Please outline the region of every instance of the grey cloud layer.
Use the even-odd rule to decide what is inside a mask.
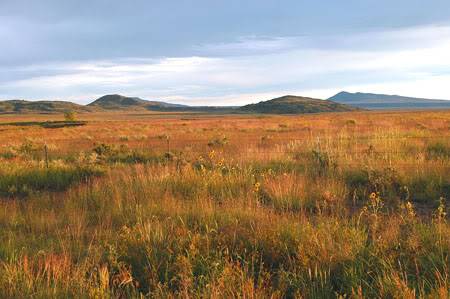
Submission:
[[[72,0],[63,1],[49,0],[34,1],[26,0],[1,0],[0,5],[0,38],[5,41],[0,58],[1,64],[22,64],[51,61],[90,59],[107,59],[125,57],[191,56],[201,54],[196,51],[196,45],[208,44],[233,43],[240,37],[250,36],[276,38],[281,36],[328,35],[343,32],[347,33],[386,28],[408,26],[449,21],[450,2],[446,0],[421,1],[417,0],[375,1],[370,0],[328,1],[292,1],[259,0],[243,1],[238,0],[220,1],[201,0],[193,1],[150,1],[146,0],[120,1],[92,0],[88,1]]]
[[[109,92],[121,92],[139,96],[196,99],[223,99],[230,95],[251,94],[312,88],[317,89],[390,80],[408,80],[420,73],[446,76],[450,65],[445,58],[438,64],[432,58],[417,59],[417,55],[441,55],[439,48],[447,50],[447,42],[450,38],[450,29],[446,25],[450,19],[450,2],[441,0],[425,1],[414,0],[380,1],[365,0],[334,1],[283,1],[241,0],[219,1],[204,0],[190,1],[152,1],[144,0],[122,1],[100,0],[84,1],[32,0],[1,0],[0,5],[0,41],[0,98],[60,98],[80,100]],[[423,53],[410,49],[433,48]]]

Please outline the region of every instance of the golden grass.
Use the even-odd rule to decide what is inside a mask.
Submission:
[[[4,186],[0,195],[0,298],[139,298],[143,297],[272,298],[448,298],[450,291],[449,273],[450,229],[446,215],[450,190],[450,111],[399,112],[368,112],[286,116],[175,114],[166,113],[128,114],[80,114],[78,118],[88,121],[87,126],[52,129],[30,126],[1,126],[2,122],[60,120],[63,116],[43,115],[0,115],[0,186]],[[54,188],[55,174],[61,181]],[[49,153],[47,162],[44,147]]]

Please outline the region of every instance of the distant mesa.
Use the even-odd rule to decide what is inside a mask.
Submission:
[[[323,100],[298,96],[288,95],[285,96],[266,101],[261,102],[254,104],[250,104],[239,108],[238,110],[242,112],[277,114],[299,114],[310,113],[333,112],[355,111],[360,109],[344,104],[337,103],[329,100]]]
[[[177,104],[173,104],[160,101],[149,101],[136,97],[128,97],[116,94],[112,94],[110,95],[106,95],[101,97],[86,106],[107,109],[136,109],[159,110],[163,110],[169,108],[177,108],[186,107],[188,106]]]
[[[371,110],[394,109],[441,109],[443,108],[450,109],[450,101],[446,100],[436,100],[432,99],[408,97],[395,95],[391,95],[368,93],[360,93],[362,92],[352,93],[343,91],[328,99],[340,103]]]
[[[137,97],[128,97],[116,94],[111,94],[113,95],[106,95],[99,98],[92,102],[93,103],[88,104],[88,106],[93,106],[111,109],[118,108],[128,107],[133,106],[140,106],[144,105],[148,102],[144,100]]]

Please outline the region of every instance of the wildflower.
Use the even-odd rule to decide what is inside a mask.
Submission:
[[[400,188],[400,194],[402,199],[406,201],[409,201],[410,197],[410,193],[408,187],[406,186],[404,186]]]
[[[224,164],[224,158],[223,158],[220,160],[219,161],[217,164],[218,167],[222,167]]]
[[[88,161],[88,163],[96,163],[98,161],[99,157],[99,155],[97,153],[93,152],[92,152],[87,159]]]
[[[372,192],[369,197],[368,209],[369,208],[370,208],[372,213],[377,214],[381,209],[384,205],[384,204],[380,196],[379,197],[379,193]]]
[[[408,214],[411,218],[415,217],[415,213],[414,208],[412,203],[408,201],[405,206]]]
[[[252,190],[256,193],[258,193],[260,189],[261,184],[258,182],[257,181],[254,185],[254,190]]]
[[[215,156],[215,152],[216,151],[212,150],[208,153],[209,158],[212,160]]]
[[[8,193],[12,195],[16,194],[18,190],[16,186],[13,185],[9,187],[8,192]]]
[[[401,217],[404,220],[413,220],[416,215],[413,204],[409,201],[405,202],[407,203],[403,203],[398,207],[400,207]]]
[[[200,164],[200,170],[202,174],[205,174],[206,173],[206,169],[204,165],[202,164]]]
[[[437,209],[436,216],[436,218],[439,220],[444,220],[447,214],[446,211],[445,202],[445,198],[441,197],[440,196],[439,205]]]
[[[329,203],[335,201],[336,198],[333,193],[329,191],[325,191],[322,196],[324,200],[324,201]]]

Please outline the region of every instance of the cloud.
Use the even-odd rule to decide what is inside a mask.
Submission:
[[[450,75],[450,27],[427,26],[396,30],[370,32],[363,34],[321,36],[317,37],[241,38],[231,43],[206,44],[196,49],[204,55],[181,57],[157,58],[134,57],[115,59],[68,61],[8,67],[0,70],[0,98],[29,98],[34,99],[51,98],[68,99],[86,102],[106,93],[121,93],[152,99],[161,99],[191,104],[232,105],[254,102],[289,93],[325,98],[342,89],[348,90],[397,93],[407,95],[450,99],[450,89],[445,81]]]
[[[300,40],[298,37],[259,37],[253,36],[251,37],[240,37],[237,41],[228,43],[223,42],[221,43],[197,45],[193,47],[196,52],[203,55],[222,56],[230,56],[251,55],[275,53],[295,48]]]

